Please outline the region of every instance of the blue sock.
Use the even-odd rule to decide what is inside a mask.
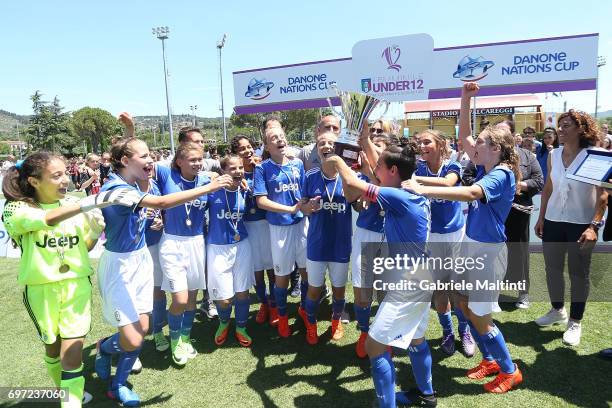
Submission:
[[[120,338],[119,331],[103,341],[100,348],[103,353],[108,354],[115,354],[119,353],[124,352],[120,345],[119,340],[119,336]]]
[[[394,367],[394,364],[392,360],[392,357],[389,351],[385,351],[383,354],[383,356],[388,362],[391,367]],[[392,371],[392,379],[394,385],[396,381],[396,373],[394,369]]]
[[[484,359],[489,361],[493,361],[494,359],[492,355],[490,353],[485,342],[483,340],[481,336],[473,325],[473,323],[472,322],[468,320],[468,324],[470,328],[473,337]]]
[[[190,334],[192,327],[195,315],[195,310],[185,310],[183,314],[182,323],[180,332],[182,336],[186,337],[190,337]]]
[[[344,309],[345,301],[345,299],[337,299],[333,298],[332,303],[332,320],[339,320]]]
[[[116,371],[115,375],[111,384],[111,389],[116,389],[122,385],[126,385],[127,379],[130,373],[136,359],[140,353],[141,349],[140,346],[138,349],[128,352],[122,352],[119,356],[117,363]]]
[[[269,280],[268,287],[268,297],[270,305],[270,307],[277,307],[275,294],[274,290],[275,286],[274,282],[270,281]]]
[[[302,279],[300,283],[300,305],[303,309],[305,306],[305,301],[308,290],[308,281],[303,279]]]
[[[452,321],[451,312],[441,313],[437,312],[439,313],[437,313],[440,324],[442,327],[444,335],[450,334],[453,333],[453,325]]]
[[[395,382],[393,381],[394,373],[394,365],[383,354],[389,354],[385,352],[377,357],[370,359],[372,376],[378,401],[378,406],[381,408],[396,408],[395,393]]]
[[[312,300],[307,297],[305,300],[305,309],[308,319],[309,323],[314,324],[317,322],[317,318],[319,303],[317,300]]]
[[[361,307],[354,303],[354,310],[356,321],[357,319],[358,326],[361,332],[368,332],[369,328],[369,323],[371,308],[371,304],[366,307]]]
[[[266,287],[265,283],[263,280],[259,282],[256,282],[255,286],[255,290],[259,300],[261,304],[267,304]]]
[[[482,336],[482,340],[486,345],[487,348],[494,357],[500,367],[502,372],[509,374],[513,373],[515,370],[515,366],[512,360],[503,335],[499,329],[494,325],[492,329],[488,334]]]
[[[224,306],[219,303],[216,303],[218,314],[218,315],[220,322],[225,323],[229,322],[229,321],[231,317],[232,307],[232,306],[231,302],[228,306]]]
[[[244,299],[235,299],[235,314],[236,326],[242,328],[246,327],[247,322],[249,313],[250,300],[248,297]]]
[[[154,300],[153,305],[152,320],[153,318],[153,334],[157,333],[162,331],[165,319],[166,313],[166,298],[164,295],[163,299]]]
[[[428,395],[433,394],[432,377],[431,368],[432,370],[432,356],[427,341],[415,346],[409,346],[408,351],[415,380],[420,391],[424,394]]]
[[[181,333],[181,328],[183,320],[183,313],[179,314],[180,315],[175,315],[168,311],[168,321],[169,331],[170,337],[172,341],[178,341],[180,337]]]
[[[279,316],[286,316],[287,314],[287,295],[288,289],[286,288],[282,288],[275,286],[274,288],[274,292],[277,305],[278,309]]]
[[[465,316],[462,311],[458,308],[457,307],[454,311],[458,321],[458,330],[460,334],[467,332],[465,331],[470,331],[468,324],[468,322]]]

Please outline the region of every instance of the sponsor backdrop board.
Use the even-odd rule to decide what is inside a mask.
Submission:
[[[346,58],[248,70],[234,72],[235,112],[240,114],[327,106],[327,97],[335,96],[329,85],[335,81],[340,89],[368,93],[382,90],[390,95],[382,96],[392,101],[403,100],[452,98],[460,96],[461,81],[480,81],[481,96],[562,91],[592,90],[596,88],[598,44],[599,35],[595,33],[570,36],[473,45],[434,49],[428,63],[426,41],[422,34],[363,41],[355,45],[353,58]],[[418,45],[415,49],[402,47],[400,39]],[[402,78],[400,72],[403,67],[412,67],[409,74]],[[430,89],[423,92],[409,92],[413,80],[415,88]],[[375,83],[396,83],[386,86],[386,90]],[[421,62],[415,62],[422,53],[424,57]],[[360,65],[365,58],[368,65]],[[423,79],[423,84],[419,86],[418,79]],[[337,106],[337,99],[331,100]]]

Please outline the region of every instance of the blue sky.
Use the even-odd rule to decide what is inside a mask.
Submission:
[[[0,109],[22,114],[31,114],[30,95],[38,88],[48,100],[57,95],[66,110],[75,110],[85,106],[101,107],[115,114],[125,109],[136,115],[156,115],[165,113],[165,105],[161,45],[151,32],[152,26],[170,26],[170,39],[166,42],[170,83],[170,96],[174,114],[190,113],[189,105],[198,105],[197,116],[219,116],[220,98],[216,42],[225,32],[229,35],[223,54],[223,78],[226,112],[228,117],[234,104],[231,72],[238,70],[350,56],[352,46],[360,40],[424,32],[433,36],[435,47],[439,47],[600,32],[599,54],[607,58],[609,64],[600,69],[599,111],[612,109],[612,26],[609,19],[612,14],[612,3],[588,0],[570,3],[547,1],[517,1],[500,3],[491,1],[362,1],[165,1],[43,1],[21,0],[0,2],[0,23],[4,32],[0,55]],[[568,106],[594,111],[594,91],[563,93]]]

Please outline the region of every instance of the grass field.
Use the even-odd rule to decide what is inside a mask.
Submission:
[[[241,348],[232,336],[221,349],[214,345],[213,336],[217,323],[206,320],[194,323],[193,336],[199,356],[182,369],[173,367],[168,354],[157,353],[151,341],[146,342],[141,358],[145,368],[141,373],[130,377],[131,382],[143,400],[142,406],[163,407],[371,407],[376,405],[368,361],[358,360],[353,353],[358,334],[353,321],[347,328],[345,336],[338,344],[329,341],[329,331],[322,335],[319,345],[312,347],[305,344],[303,325],[290,319],[294,332],[290,339],[280,339],[270,326],[257,326],[253,320],[258,306],[253,304],[248,328],[255,342],[250,349]],[[609,407],[612,401],[611,362],[600,359],[597,354],[601,348],[612,347],[611,303],[588,303],[584,321],[582,343],[574,349],[561,344],[562,327],[539,329],[532,320],[548,310],[548,303],[539,302],[526,311],[502,306],[505,311],[495,316],[504,333],[513,357],[524,373],[525,383],[517,390],[497,396],[482,393],[482,382],[473,382],[464,377],[465,370],[479,362],[479,354],[468,360],[459,353],[447,358],[439,349],[441,330],[433,311],[427,334],[434,360],[433,381],[442,407]],[[0,322],[4,334],[0,339],[0,349],[3,359],[0,372],[0,386],[51,386],[42,359],[43,347],[21,301],[21,294],[16,282],[17,260],[0,258],[0,289],[3,295]],[[87,390],[95,396],[90,408],[116,406],[104,396],[106,386],[93,372],[96,339],[114,332],[101,318],[99,293],[94,289],[92,331],[88,337],[84,354]],[[399,387],[406,388],[414,386],[409,360],[404,352],[395,349],[395,362]],[[320,316],[327,319],[319,324],[319,333],[329,328],[330,305],[323,304]],[[532,254],[532,267],[541,271],[543,267],[540,254]],[[297,304],[293,298],[289,310],[291,318],[296,315]],[[18,404],[0,401],[1,406],[18,406]]]

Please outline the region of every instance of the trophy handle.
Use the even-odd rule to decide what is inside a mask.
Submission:
[[[326,100],[330,109],[338,116],[343,119],[344,119],[344,114],[341,112],[336,111],[331,101],[331,97],[327,97]],[[335,95],[341,99],[342,99],[342,92],[338,89],[337,84],[334,82],[330,84],[330,88],[337,94]]]
[[[390,106],[390,102],[388,100],[382,99],[380,100],[380,104],[384,104],[385,106],[384,112],[380,115],[378,119],[377,119],[374,121],[382,119],[386,114]]]

